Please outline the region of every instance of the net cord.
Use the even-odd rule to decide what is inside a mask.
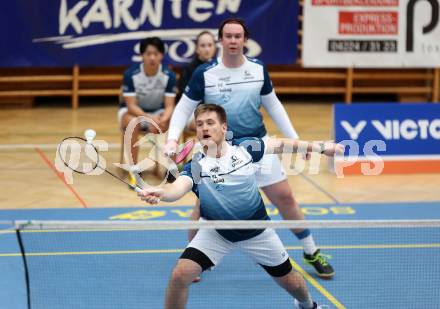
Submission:
[[[13,225],[15,229],[24,230],[58,230],[67,229],[74,230],[129,229],[178,230],[198,229],[200,228],[217,229],[262,229],[266,228],[283,229],[289,229],[322,228],[326,229],[337,228],[411,228],[440,227],[440,219],[428,219],[424,220],[313,220],[309,221],[303,220],[275,220],[261,221],[249,220],[245,221],[233,220],[223,220],[219,221],[215,220],[185,221],[134,221],[124,220],[118,221],[100,220],[96,221],[40,220],[21,220],[13,221]]]

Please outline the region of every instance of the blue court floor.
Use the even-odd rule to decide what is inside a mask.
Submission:
[[[29,274],[31,309],[94,308],[112,309],[163,308],[164,293],[170,272],[186,244],[186,231],[116,231],[111,229],[102,231],[73,231],[69,230],[26,232],[21,234],[25,249]],[[323,280],[316,277],[310,268],[302,263],[302,251],[297,240],[288,230],[277,230],[291,257],[294,268],[304,275],[313,298],[331,308],[440,308],[440,228],[360,229],[316,229],[312,231],[315,239],[325,254],[330,255],[336,274],[332,280]],[[201,282],[191,286],[188,308],[292,308],[292,299],[287,293],[280,289],[262,269],[241,253],[237,252],[228,256],[213,270],[204,273]],[[79,209],[0,210],[0,221],[19,220],[188,220],[191,207],[155,207]],[[303,205],[302,208],[308,220],[389,219],[440,219],[440,202],[419,203],[365,204],[327,204]],[[23,263],[15,232],[4,228],[0,234],[0,309],[28,309]],[[280,219],[275,208],[269,206],[268,210],[274,219]]]

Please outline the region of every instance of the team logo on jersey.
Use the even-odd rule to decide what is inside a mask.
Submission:
[[[245,70],[244,73],[243,80],[247,80],[254,79],[254,76],[247,70]]]
[[[237,156],[233,155],[231,156],[232,166],[233,167],[234,167],[243,162],[243,160],[239,159]]]
[[[161,80],[156,80],[156,82],[155,82],[153,87],[156,88],[164,89],[166,86],[165,82]]]
[[[210,170],[211,173],[218,173],[219,171],[219,167],[217,166],[211,169]]]
[[[223,102],[226,103],[231,99],[231,95],[228,93],[223,93],[221,97]]]

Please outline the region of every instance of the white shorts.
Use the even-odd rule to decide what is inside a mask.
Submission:
[[[255,175],[257,183],[259,187],[263,187],[271,185],[282,181],[287,179],[286,173],[279,158],[277,154],[265,154],[262,159],[258,162],[254,164],[255,168]],[[267,135],[262,138],[264,142],[269,138]]]
[[[199,229],[193,240],[189,243],[187,247],[191,247],[197,249],[205,254],[211,261],[214,265],[218,265],[224,256],[229,253],[234,249],[238,249],[249,257],[258,264],[271,267],[280,265],[287,261],[289,256],[276,232],[272,229],[267,229],[260,234],[252,238],[246,240],[235,242],[231,242],[222,237],[220,234],[213,229]]]

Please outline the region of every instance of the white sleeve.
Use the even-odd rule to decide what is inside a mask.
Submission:
[[[262,104],[265,109],[285,137],[294,139],[298,139],[299,137],[292,124],[288,116],[286,111],[281,103],[277,97],[274,91],[266,95],[261,96],[262,100]]]
[[[184,93],[175,108],[170,121],[168,136],[168,140],[178,140],[187,123],[187,122],[191,115],[194,111],[199,101],[190,100]]]

